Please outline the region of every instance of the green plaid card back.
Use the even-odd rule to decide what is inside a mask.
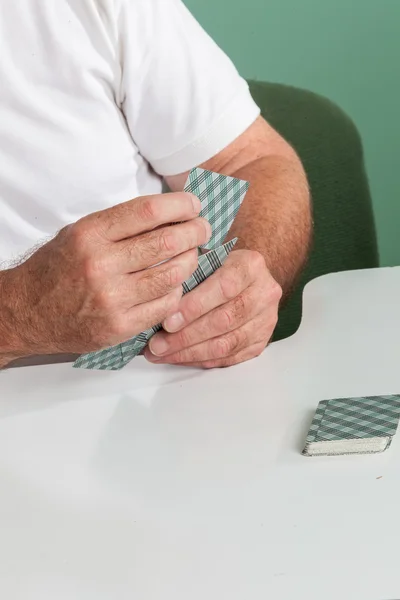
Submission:
[[[306,439],[306,446],[302,453],[306,453],[309,444],[321,441],[336,441],[350,439],[361,439],[383,437],[393,437],[397,430],[400,413],[400,395],[388,395],[386,396],[375,396],[334,399],[321,401],[318,406]]]
[[[249,182],[235,178],[223,175],[199,168],[194,168],[189,175],[184,190],[192,193],[200,199],[202,206],[200,216],[208,220],[212,228],[212,236],[210,240],[201,247],[204,249],[213,249],[222,245],[235,218],[249,186]]]

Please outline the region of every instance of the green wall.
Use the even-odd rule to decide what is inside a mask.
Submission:
[[[362,135],[375,211],[382,265],[400,264],[400,69],[400,0],[184,0],[200,22],[234,61],[239,70],[245,77],[291,84],[318,92],[337,102],[353,118]]]

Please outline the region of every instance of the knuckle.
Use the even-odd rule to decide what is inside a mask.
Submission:
[[[214,345],[214,350],[213,355],[214,353],[215,358],[221,358],[226,356],[231,353],[234,348],[235,344],[232,340],[231,336],[225,336],[215,340]]]
[[[217,323],[223,330],[227,331],[234,327],[236,316],[232,306],[226,306],[221,309],[220,313],[215,315],[215,319]]]
[[[221,269],[221,275],[219,279],[222,297],[227,300],[229,300],[235,297],[240,293],[241,289],[241,279],[237,269],[232,267],[223,271]]]
[[[138,218],[146,222],[151,222],[156,221],[157,216],[157,212],[156,201],[154,197],[150,196],[140,199],[138,209]]]
[[[88,247],[88,243],[90,235],[90,228],[87,223],[83,219],[66,228],[65,231],[65,235],[68,240],[68,242],[71,246],[74,253],[78,255],[81,255],[86,253]]]
[[[133,264],[137,261],[138,255],[142,257],[142,251],[139,237],[130,238],[121,250],[121,255],[123,255],[129,262]]]
[[[170,268],[168,269],[164,269],[160,271],[156,271],[148,277],[147,282],[147,286],[150,290],[153,295],[157,297],[165,295],[169,289],[175,285],[177,277],[175,268]]]
[[[113,305],[113,297],[109,290],[107,289],[101,289],[103,290],[99,290],[95,297],[95,303],[97,308],[103,311],[108,312],[109,312]]]
[[[281,300],[283,292],[282,288],[274,279],[270,291],[272,299],[278,302]]]
[[[168,269],[165,274],[165,280],[168,287],[175,287],[182,283],[185,277],[184,268],[181,264],[177,264]]]
[[[102,263],[99,259],[88,256],[82,259],[81,263],[81,267],[82,273],[85,279],[88,284],[95,284],[100,278],[103,271],[103,267]]]
[[[141,260],[148,264],[158,259],[161,247],[159,240],[161,235],[152,232],[136,238],[131,239],[128,246],[128,252],[131,259],[134,259],[136,254],[140,255]]]
[[[173,280],[175,285],[181,284],[196,270],[198,263],[197,249],[193,249],[186,252],[180,256],[176,258],[169,268],[172,272]]]
[[[156,237],[156,247],[155,249],[157,254],[165,254],[163,253],[171,254],[175,254],[179,252],[180,245],[180,241],[178,237],[174,233],[173,228],[163,228]]]
[[[239,294],[233,301],[232,308],[233,322],[243,322],[245,318],[247,311],[247,305],[243,294]]]
[[[229,337],[230,339],[230,352],[231,354],[235,353],[247,345],[247,336],[244,330],[238,330],[231,332],[231,333]]]
[[[165,295],[173,288],[177,287],[183,281],[184,277],[182,273],[182,266],[179,264],[175,264],[166,267],[166,268],[150,270],[146,276],[144,281],[147,288],[150,289],[151,293],[158,297]]]
[[[257,271],[266,267],[265,259],[264,258],[260,252],[252,250],[248,250],[248,257],[249,263],[254,270]]]

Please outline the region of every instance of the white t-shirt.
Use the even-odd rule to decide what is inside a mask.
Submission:
[[[13,260],[33,246],[55,234],[60,228],[86,214],[144,194],[159,193],[162,188],[162,176],[181,173],[214,156],[245,130],[258,116],[259,110],[250,96],[246,82],[240,77],[231,62],[202,29],[179,0],[5,0],[1,2],[0,35],[0,261]]]

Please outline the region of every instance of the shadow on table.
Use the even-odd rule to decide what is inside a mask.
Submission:
[[[11,362],[4,370],[23,367],[65,363],[74,362],[78,358],[79,354],[57,354],[55,355],[48,355],[34,356],[18,359]]]
[[[41,362],[35,365],[47,366],[36,373],[36,369],[23,369],[9,368],[0,373],[0,420],[20,414],[25,414],[50,409],[59,404],[106,397],[115,398],[131,397],[135,395],[135,390],[140,389],[143,397],[143,390],[154,388],[155,382],[153,366],[142,359],[140,364],[131,364],[122,371],[93,371],[81,369],[74,369],[74,374],[71,378],[71,361],[60,360]],[[201,377],[203,371],[178,367],[161,377],[162,381],[162,387],[167,389],[172,385]],[[64,363],[62,368],[57,368],[56,363]],[[6,386],[2,383],[3,375]],[[160,378],[157,373],[156,381]]]
[[[302,454],[304,447],[306,438],[310,427],[315,414],[315,409],[306,412],[304,419],[303,427],[299,428],[299,433],[298,438],[296,441],[296,450]]]

